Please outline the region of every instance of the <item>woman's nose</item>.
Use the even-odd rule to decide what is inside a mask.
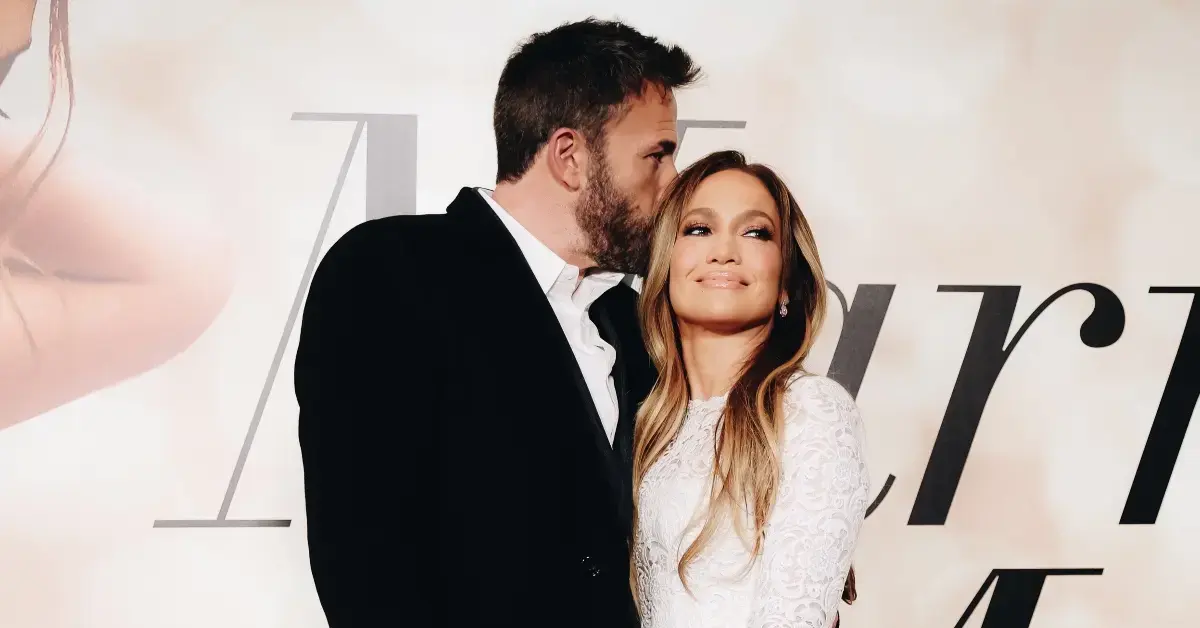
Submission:
[[[710,238],[712,247],[709,253],[709,262],[716,264],[738,263],[737,247],[734,238],[721,235]]]

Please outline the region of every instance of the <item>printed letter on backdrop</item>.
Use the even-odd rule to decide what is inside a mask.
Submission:
[[[1045,310],[1062,296],[1075,291],[1085,291],[1092,295],[1095,302],[1093,310],[1080,327],[1079,336],[1084,345],[1094,348],[1110,346],[1122,336],[1125,322],[1124,309],[1118,297],[1109,289],[1098,284],[1080,283],[1060,289],[1040,304],[1023,323],[1007,346],[1005,341],[1013,320],[1020,290],[1020,286],[939,286],[939,292],[979,292],[982,297],[974,327],[910,515],[908,525],[944,525],[958,486],[988,398],[1006,361],[1030,327]]]

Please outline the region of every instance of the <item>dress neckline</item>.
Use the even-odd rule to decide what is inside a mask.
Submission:
[[[715,409],[722,406],[726,402],[727,393],[717,396],[715,396],[704,399],[690,399],[688,403],[688,408],[689,412],[694,411],[702,411]]]

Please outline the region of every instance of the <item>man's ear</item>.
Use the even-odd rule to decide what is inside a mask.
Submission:
[[[555,180],[566,189],[572,192],[578,192],[586,183],[586,178],[588,154],[586,143],[580,133],[571,129],[563,128],[555,131],[550,137],[545,149],[547,162],[550,171]]]

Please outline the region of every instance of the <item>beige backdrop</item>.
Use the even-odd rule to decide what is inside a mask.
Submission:
[[[1149,294],[1149,287],[1200,285],[1200,3],[1187,0],[935,0],[810,2],[680,0],[513,2],[445,0],[427,5],[385,1],[114,0],[73,3],[70,22],[78,104],[67,148],[75,157],[139,187],[169,222],[207,219],[227,242],[210,257],[232,266],[232,296],[213,324],[192,347],[155,369],[0,431],[0,625],[16,628],[240,627],[320,628],[325,624],[308,571],[292,370],[294,338],[285,351],[226,518],[256,520],[291,519],[291,527],[161,528],[155,520],[214,519],[222,504],[354,125],[290,120],[294,111],[418,114],[417,212],[441,212],[461,185],[488,185],[495,168],[489,116],[495,82],[506,55],[523,35],[590,14],[616,16],[688,48],[707,71],[704,85],[680,95],[682,118],[745,121],[745,129],[692,129],[683,144],[682,163],[716,148],[736,147],[784,172],[807,209],[832,278],[850,294],[858,284],[896,284],[895,293],[859,396],[871,436],[870,467],[877,490],[890,473],[897,481],[868,522],[857,556],[860,602],[843,612],[848,627],[953,627],[988,574],[995,568],[1104,568],[1101,576],[1049,579],[1031,625],[1037,628],[1195,626],[1200,552],[1200,440],[1186,439],[1156,525],[1122,526],[1119,518],[1189,312],[1189,296]],[[1054,290],[1084,280],[1112,288],[1126,307],[1125,334],[1109,348],[1089,349],[1078,338],[1092,298],[1077,292],[1051,306],[1015,349],[993,391],[945,526],[908,526],[908,517],[976,318],[979,296],[937,292],[943,284],[1021,285],[1013,330]],[[32,46],[0,90],[0,105],[21,129],[39,123],[47,103],[46,2],[39,4]],[[324,246],[364,217],[364,151],[351,168]],[[833,316],[813,366],[828,365],[842,321]],[[967,625],[979,627],[990,593]]]

